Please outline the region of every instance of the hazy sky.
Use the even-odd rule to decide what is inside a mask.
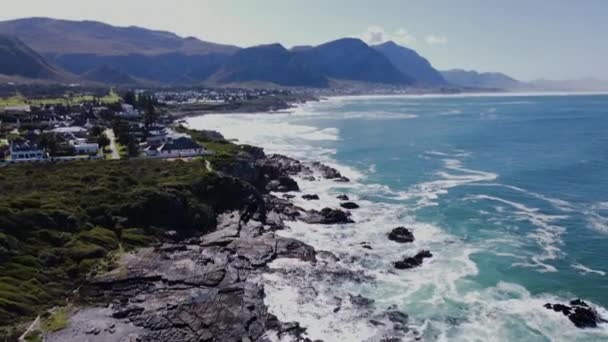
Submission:
[[[133,25],[172,31],[184,36],[193,36],[209,41],[246,46],[281,41],[285,46],[316,44],[346,36],[356,36],[375,42],[391,39],[415,49],[439,69],[460,68],[487,71],[501,71],[524,80],[544,77],[555,79],[589,77],[608,78],[608,0],[341,0],[179,0],[167,1],[133,0],[2,0],[1,20],[38,16],[68,19],[90,19],[123,26]]]

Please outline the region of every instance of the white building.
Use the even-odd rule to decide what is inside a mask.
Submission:
[[[73,139],[69,141],[69,145],[74,148],[74,149],[77,154],[97,154],[99,150],[99,145],[96,143],[91,143],[87,142],[87,140],[83,138],[76,138],[78,139]]]
[[[149,157],[160,158],[182,158],[198,156],[209,154],[209,153],[205,148],[188,137],[183,136],[166,142],[159,147],[151,146],[145,150],[145,154]]]
[[[117,116],[125,118],[136,118],[140,116],[142,114],[138,111],[140,110],[135,109],[132,105],[123,103],[122,105],[121,103],[121,111],[116,114]]]
[[[22,143],[11,142],[10,148],[11,160],[18,161],[30,161],[41,160],[46,158],[46,154],[45,150],[37,145],[27,141]]]

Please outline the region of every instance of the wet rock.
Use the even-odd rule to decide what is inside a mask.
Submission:
[[[337,198],[338,199],[342,200],[343,201],[349,201],[349,197],[347,195],[343,194],[342,195],[338,195]]]
[[[313,224],[336,224],[351,223],[355,222],[351,219],[349,214],[339,209],[324,208],[320,212],[315,210],[308,211],[306,217],[302,218],[305,222]]]
[[[357,307],[362,308],[370,308],[374,305],[374,300],[363,296],[361,295],[357,295],[355,296],[351,294],[349,294],[349,298],[352,304]]]
[[[281,196],[285,199],[292,199],[296,197],[295,195],[291,194],[284,194]]]
[[[345,183],[350,182],[350,179],[346,177],[342,176],[343,177],[340,177],[334,180],[337,182]]]
[[[320,172],[323,178],[328,179],[337,179],[342,177],[341,173],[334,168],[330,167],[319,162],[312,162],[312,167]]]
[[[546,308],[556,312],[560,312],[565,316],[578,328],[594,328],[598,326],[598,324],[608,322],[600,316],[596,310],[580,299],[570,301],[569,305],[548,303],[543,306]]]
[[[304,261],[315,262],[316,260],[316,253],[314,248],[299,241],[294,239],[281,238],[277,240],[277,245],[276,249],[278,257],[292,258],[296,258]]]
[[[409,230],[404,227],[397,227],[390,232],[388,236],[389,240],[394,241],[400,243],[407,243],[415,241],[414,240],[414,236]]]
[[[313,176],[306,176],[302,178],[303,180],[310,181],[314,181],[317,179]]]
[[[418,252],[415,256],[411,257],[404,258],[402,261],[398,261],[394,263],[394,267],[397,269],[410,269],[422,265],[424,259],[433,257],[432,256],[432,255],[429,251],[425,250]]]
[[[362,246],[361,247],[365,249],[371,250],[373,249],[369,243],[370,242],[363,242],[359,244]]]
[[[312,170],[307,166],[303,164],[298,160],[281,155],[277,154],[273,154],[263,159],[258,162],[258,167],[262,168],[265,172],[271,176],[275,175],[278,173],[285,174],[293,176],[302,173],[307,174],[311,174]]]
[[[135,315],[137,315],[144,311],[144,308],[135,306],[131,306],[131,307],[122,308],[112,313],[112,317],[117,319],[126,318]]]
[[[315,194],[306,194],[302,196],[303,199],[308,200],[319,200],[319,196]]]
[[[299,191],[299,187],[296,181],[291,178],[287,176],[280,176],[278,179],[270,181],[266,186],[266,190],[270,192],[284,192]]]
[[[359,207],[359,205],[353,202],[345,202],[340,204],[341,207],[347,209],[358,209]]]

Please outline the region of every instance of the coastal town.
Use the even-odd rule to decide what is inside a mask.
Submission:
[[[124,91],[119,96],[110,89],[110,95],[105,98],[81,96],[82,100],[75,103],[60,103],[56,101],[26,100],[22,103],[0,106],[0,165],[20,163],[133,158],[190,158],[214,153],[195,140],[175,121],[181,116],[232,109],[257,110],[261,102],[266,110],[281,110],[289,107],[290,103],[281,99],[276,108],[272,105],[279,98],[292,95],[286,90],[210,89],[161,90],[157,91],[138,89]],[[253,102],[257,103],[251,108],[245,108]]]

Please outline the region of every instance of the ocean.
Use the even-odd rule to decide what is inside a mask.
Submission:
[[[595,306],[604,317],[608,317],[608,128],[608,95],[557,95],[511,94],[505,95],[339,97],[304,105],[288,113],[209,115],[187,119],[192,128],[219,130],[228,138],[263,147],[267,153],[279,153],[303,160],[319,160],[335,167],[352,180],[348,183],[298,180],[303,193],[318,194],[320,201],[305,201],[298,196],[294,202],[305,208],[339,207],[338,194],[346,194],[362,208],[352,211],[356,223],[339,226],[319,226],[293,222],[280,235],[299,239],[318,249],[333,252],[340,260],[311,264],[283,259],[272,262],[273,273],[264,276],[268,307],[280,320],[300,322],[310,338],[328,341],[379,341],[390,328],[373,322],[348,297],[360,295],[373,300],[373,310],[397,309],[410,316],[403,340],[455,341],[608,341],[608,323],[593,329],[577,329],[565,316],[542,307],[546,303],[566,303],[578,297]],[[397,271],[391,263],[427,248],[434,255],[419,268]],[[412,244],[398,244],[388,240],[386,234],[399,225],[411,229],[416,239]],[[373,249],[362,248],[361,242],[367,242]],[[335,277],[352,271],[351,277]]]

